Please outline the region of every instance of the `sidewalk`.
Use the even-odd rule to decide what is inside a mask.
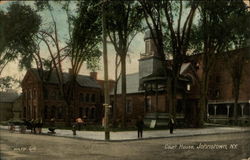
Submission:
[[[163,138],[178,137],[194,136],[201,135],[225,134],[230,133],[250,132],[250,127],[210,127],[212,128],[193,129],[195,128],[183,129],[176,129],[174,130],[174,134],[170,134],[168,130],[162,130],[144,131],[143,134],[143,139]],[[102,131],[76,131],[77,135],[73,136],[73,132],[70,130],[56,129],[56,134],[50,136],[55,136],[77,138],[93,140],[104,140],[104,132]],[[122,141],[133,140],[137,140],[137,131],[123,131],[119,132],[110,132],[110,140],[113,141]],[[43,134],[50,135],[48,134],[47,133],[48,129],[47,128],[43,128]],[[8,127],[6,126],[0,126],[0,129],[8,129]],[[28,132],[29,134],[29,129]]]

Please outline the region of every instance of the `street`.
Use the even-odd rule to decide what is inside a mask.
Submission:
[[[46,160],[55,160],[59,159],[72,160],[76,159],[85,160],[131,160],[167,160],[165,159],[176,160],[182,159],[189,160],[237,160],[248,159],[250,156],[250,132],[240,133],[224,134],[200,136],[180,137],[175,137],[158,139],[136,140],[132,141],[110,142],[101,141],[85,140],[52,136],[27,134],[10,133],[6,130],[0,130],[1,138],[0,142],[1,146],[1,160],[31,160],[35,159]]]

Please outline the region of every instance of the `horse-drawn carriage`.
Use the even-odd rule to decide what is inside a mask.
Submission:
[[[33,120],[29,121],[23,120],[25,121],[19,120],[10,120],[9,123],[9,129],[11,132],[18,131],[21,133],[26,133],[26,130],[30,130],[32,134],[33,133],[41,133],[41,129],[43,124],[42,125],[42,121],[35,121]]]

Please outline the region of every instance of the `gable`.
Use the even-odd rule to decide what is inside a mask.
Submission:
[[[30,84],[35,82],[40,81],[34,73],[29,70],[30,71],[27,71],[21,83],[21,85],[22,87],[26,85],[26,86]]]

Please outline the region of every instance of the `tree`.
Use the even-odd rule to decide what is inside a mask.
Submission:
[[[68,23],[69,35],[67,43],[62,43],[58,34],[57,22],[56,22],[50,2],[46,1],[43,4],[41,1],[37,1],[38,8],[44,9],[48,9],[51,15],[52,21],[52,27],[49,29],[39,31],[38,39],[40,39],[46,46],[49,52],[50,57],[51,61],[50,65],[55,71],[57,76],[58,82],[58,87],[62,96],[67,106],[66,111],[66,117],[68,118],[72,116],[72,102],[75,92],[75,88],[77,84],[76,79],[82,66],[84,62],[87,62],[88,68],[97,69],[98,65],[97,64],[101,53],[98,48],[98,45],[101,39],[100,12],[98,12],[98,8],[95,8],[96,2],[97,1],[90,0],[84,1],[77,2],[76,14],[70,14],[69,5],[71,4],[68,2],[61,2],[65,10],[68,17]],[[62,61],[66,58],[70,59],[72,69],[70,75],[70,81],[65,79],[62,67],[63,67]],[[70,118],[66,120],[70,123]],[[65,85],[66,81],[67,81],[67,85]]]
[[[248,41],[250,37],[250,21],[249,16],[250,18],[250,13],[245,10],[245,12],[242,6],[242,11],[239,18],[239,14],[235,14],[231,15],[232,18],[227,22],[232,26],[237,23],[241,24],[240,26],[234,27],[232,28],[232,32],[233,32],[230,44],[231,45],[233,49],[238,49],[243,52],[241,52],[237,53],[228,51],[226,52],[222,55],[226,63],[226,65],[229,71],[232,81],[232,85],[234,101],[234,108],[233,115],[235,124],[237,124],[237,117],[238,119],[237,111],[238,101],[240,93],[240,87],[242,83],[243,79],[243,74],[245,69],[247,52],[249,52],[249,49],[245,47],[249,47]]]
[[[195,15],[196,10],[198,6],[199,1],[192,1],[186,2],[181,0],[179,1],[164,0],[156,1],[143,0],[139,0],[144,12],[145,19],[153,37],[154,42],[157,48],[157,51],[162,61],[162,65],[167,66],[165,51],[166,49],[173,58],[172,61],[170,75],[166,67],[165,67],[165,76],[169,78],[166,83],[168,94],[168,99],[170,110],[170,114],[172,114],[175,119],[176,114],[175,112],[177,88],[177,83],[179,76],[181,66],[184,61],[188,51],[189,47],[190,36]],[[184,9],[188,13],[186,17],[184,15]]]
[[[0,77],[0,85],[1,91],[6,91],[8,89],[12,88],[15,83],[18,83],[18,81],[14,78],[10,76],[5,76],[7,77]]]
[[[199,25],[193,31],[197,33],[192,36],[194,37],[192,46],[198,50],[198,51],[202,51],[201,60],[202,58],[202,74],[200,82],[200,98],[198,108],[198,115],[196,124],[198,127],[202,126],[204,122],[205,110],[207,104],[208,90],[208,81],[211,70],[214,66],[217,56],[221,53],[227,49],[232,48],[232,41],[237,34],[234,30],[238,27],[231,23],[233,19],[237,20],[234,18],[245,15],[245,4],[242,2],[232,2],[224,1],[212,2],[204,1],[200,3],[199,9],[200,13]]]
[[[141,25],[142,13],[137,2],[131,1],[115,0],[117,1],[110,1],[109,5],[106,6],[109,11],[108,13],[105,13],[107,17],[107,29],[108,35],[110,40],[113,45],[116,52],[119,56],[121,63],[121,70],[122,92],[121,94],[122,98],[121,102],[122,108],[122,126],[125,127],[126,123],[126,58],[128,50],[129,47],[133,39],[136,35],[141,29]]]
[[[245,60],[246,62],[245,56],[246,56],[244,52],[242,53],[236,53],[228,52],[223,56],[225,56],[226,64],[227,67],[229,71],[232,81],[232,85],[234,101],[234,107],[233,114],[234,120],[236,125],[237,123],[237,117],[238,119],[237,111],[238,101],[240,93],[240,86],[242,82],[243,72],[245,64],[246,66]]]
[[[14,3],[7,8],[7,14],[0,10],[0,68],[0,75],[5,67],[9,62],[14,60],[20,57],[19,66],[22,68],[27,67],[28,69],[31,65],[32,57],[31,59],[31,54],[36,51],[36,46],[34,41],[34,37],[38,31],[41,23],[41,18],[31,7],[26,5],[22,5],[18,3]]]
[[[94,6],[97,4],[96,1],[90,0],[86,1],[83,1],[79,2],[78,7],[78,13],[79,15],[72,20],[73,22],[73,26],[72,39],[70,42],[70,49],[71,47],[70,56],[73,72],[76,76],[79,72],[79,71],[82,66],[83,62],[87,62],[89,68],[95,71],[98,67],[99,57],[101,56],[101,52],[99,50],[98,45],[101,41],[101,20],[100,18],[101,14],[98,10],[99,8]]]

